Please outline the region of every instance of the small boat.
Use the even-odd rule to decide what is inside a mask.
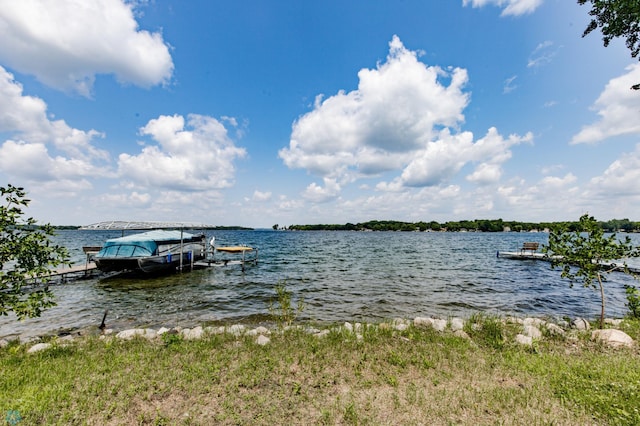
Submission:
[[[107,240],[98,253],[93,256],[97,268],[105,272],[126,271],[139,271],[150,274],[168,272],[175,272],[189,266],[193,267],[194,263],[205,258],[206,254],[206,238],[204,234],[195,235],[181,231],[171,230],[154,230],[146,232],[135,234]]]
[[[212,237],[209,243],[211,251],[205,262],[207,266],[212,266],[216,265],[221,266],[236,264],[242,265],[243,270],[245,264],[251,264],[256,265],[258,262],[258,249],[255,247],[251,247],[243,245],[233,246],[215,246],[215,237]],[[215,255],[216,252],[221,253],[221,256],[217,257]],[[247,254],[254,254],[252,255],[247,256]]]

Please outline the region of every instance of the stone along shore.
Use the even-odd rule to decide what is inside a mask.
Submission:
[[[175,327],[171,328],[163,327],[158,329],[146,328],[137,328],[124,330],[117,332],[111,329],[106,329],[101,332],[100,339],[116,339],[127,340],[138,338],[150,340],[162,339],[165,334],[174,335],[185,340],[196,340],[217,334],[227,334],[239,337],[254,337],[256,345],[268,345],[272,334],[294,329],[322,338],[333,332],[352,334],[358,340],[364,339],[364,330],[387,330],[401,332],[413,327],[426,329],[430,328],[441,333],[451,333],[455,336],[464,339],[471,339],[465,329],[475,330],[483,324],[459,318],[443,319],[427,317],[417,317],[412,320],[400,319],[379,323],[358,323],[346,322],[341,325],[333,325],[323,328],[307,325],[297,325],[280,328],[268,328],[263,326],[249,327],[242,324],[236,324],[228,326],[197,326],[193,328]],[[589,322],[579,317],[570,323],[565,321],[551,322],[536,318],[525,318],[507,317],[499,320],[505,324],[516,327],[519,331],[514,338],[515,343],[531,347],[536,341],[551,337],[562,338],[568,340],[578,340],[581,334],[590,333],[590,339],[612,347],[632,347],[637,343],[628,335],[617,328],[624,320],[616,319],[608,319],[604,321],[612,328],[591,330]],[[28,352],[32,353],[45,350],[55,346],[69,344],[84,336],[67,335],[59,338],[54,338],[52,342],[40,342],[32,341],[24,344],[30,345]],[[10,341],[0,338],[0,348],[8,346]]]

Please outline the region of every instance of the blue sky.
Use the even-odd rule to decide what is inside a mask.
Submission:
[[[640,80],[640,66],[619,39],[604,49],[599,32],[580,37],[589,20],[587,7],[568,0],[348,1],[238,1],[0,0],[0,182],[26,187],[32,202],[28,213],[41,222],[82,225],[112,219],[204,222],[209,224],[266,227],[295,224],[360,222],[369,220],[440,221],[484,218],[527,221],[575,220],[588,212],[599,219],[624,218],[640,221],[640,93],[629,88]]]

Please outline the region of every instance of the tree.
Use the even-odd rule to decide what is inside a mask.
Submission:
[[[606,282],[608,273],[621,269],[628,273],[626,262],[622,261],[622,265],[616,265],[611,262],[627,258],[640,256],[640,248],[633,246],[628,235],[624,240],[618,239],[615,233],[605,237],[603,229],[593,217],[586,214],[580,218],[576,231],[569,232],[566,227],[560,227],[551,231],[549,237],[549,245],[543,248],[543,252],[548,253],[551,257],[551,266],[554,270],[557,266],[562,268],[561,276],[570,280],[571,286],[576,282],[581,283],[585,289],[589,287],[600,290],[601,304],[600,327],[604,326],[605,304],[605,298],[604,283]]]
[[[603,43],[606,48],[614,38],[622,37],[626,37],[626,46],[630,49],[632,58],[636,58],[640,52],[640,0],[578,0],[579,5],[583,5],[589,1],[591,4],[591,9],[589,13],[593,18],[584,31],[582,36],[584,37],[599,27],[600,27],[603,37]],[[640,84],[634,84],[631,89],[640,90]]]
[[[23,188],[10,185],[0,188],[0,199],[4,197],[4,204],[0,206],[0,315],[6,315],[13,310],[19,319],[39,316],[43,310],[55,305],[53,293],[48,289],[49,273],[51,269],[63,264],[69,264],[67,249],[51,243],[51,238],[54,234],[51,224],[38,226],[33,218],[23,219],[23,208],[28,206],[30,200],[25,198],[26,193]]]

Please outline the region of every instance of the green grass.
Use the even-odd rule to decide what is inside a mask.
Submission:
[[[266,347],[255,344],[255,338],[216,334],[194,342],[171,336],[151,342],[141,339],[122,341],[86,337],[66,347],[54,341],[54,348],[34,354],[26,354],[26,347],[14,344],[0,350],[0,408],[3,416],[19,414],[19,424],[32,425],[133,425],[282,424],[344,424],[349,425],[410,424],[487,424],[547,424],[564,425],[589,424],[640,425],[640,353],[637,348],[612,350],[581,337],[575,339],[547,338],[530,348],[511,343],[518,328],[491,317],[474,317],[469,340],[427,329],[411,327],[402,332],[387,328],[370,326],[361,331],[362,338],[343,330],[334,329],[323,339],[295,330],[270,335],[271,341]],[[638,340],[638,323],[623,325],[634,339]]]

